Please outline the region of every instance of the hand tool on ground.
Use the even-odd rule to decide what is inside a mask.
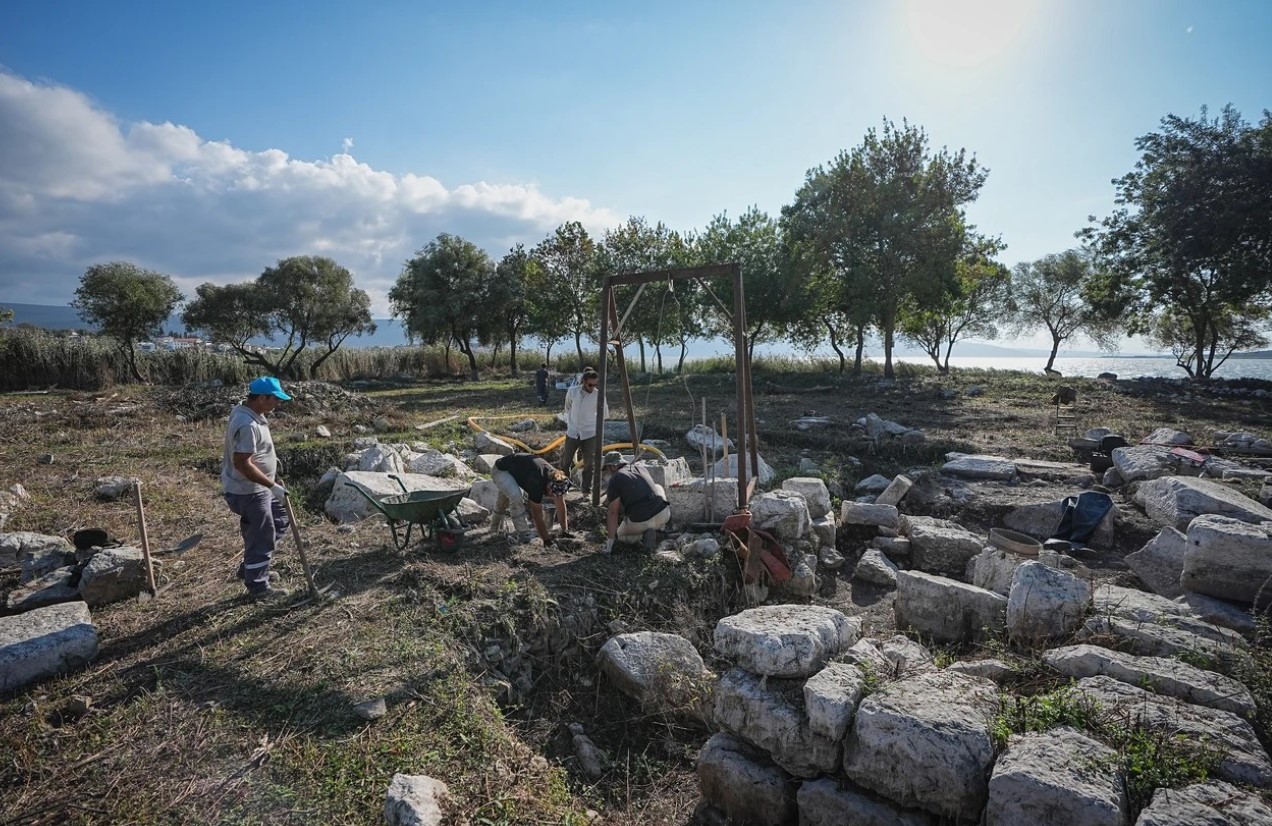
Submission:
[[[302,564],[303,569],[308,585],[311,599],[319,599],[331,586],[320,590],[316,585],[307,557],[298,521],[295,517],[289,494],[284,492],[283,501]]]
[[[141,489],[141,481],[137,479],[134,483],[134,490],[141,537],[143,555],[146,568],[147,580],[149,591],[152,596],[157,595],[157,591],[151,557]]]

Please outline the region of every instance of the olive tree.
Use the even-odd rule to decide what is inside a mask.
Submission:
[[[206,283],[196,289],[197,298],[188,305],[182,317],[187,328],[205,332],[213,341],[228,344],[247,362],[275,375],[294,378],[314,377],[322,364],[350,337],[375,332],[376,326],[370,316],[370,299],[366,292],[354,287],[351,272],[326,257],[298,256],[280,260],[275,266],[265,269],[255,281],[222,286]],[[282,347],[265,351],[257,342],[281,342]],[[307,364],[298,360],[306,352],[318,354]]]
[[[162,332],[163,326],[176,307],[184,298],[169,276],[140,268],[131,262],[112,262],[90,266],[82,277],[72,305],[84,321],[97,326],[102,334],[113,339],[124,354],[133,380],[141,382],[145,381],[137,365],[136,343]]]

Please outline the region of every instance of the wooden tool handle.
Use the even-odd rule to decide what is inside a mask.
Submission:
[[[157,593],[146,523],[140,480],[135,480],[134,489],[138,519],[139,523],[143,555],[146,568],[148,586],[152,596]]]

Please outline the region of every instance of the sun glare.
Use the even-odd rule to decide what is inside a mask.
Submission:
[[[1018,43],[1026,26],[1034,15],[1037,7],[1033,0],[908,0],[905,7],[906,23],[916,51],[925,59],[941,66],[957,68],[978,68],[998,61]]]

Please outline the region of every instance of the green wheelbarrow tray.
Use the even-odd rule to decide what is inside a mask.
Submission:
[[[379,497],[358,483],[346,479],[346,483],[360,494],[385,517],[391,530],[395,547],[403,551],[409,545],[413,529],[419,527],[424,541],[433,540],[439,550],[450,552],[458,550],[465,532],[470,526],[458,515],[459,502],[470,494],[471,488],[441,491],[427,490],[409,492],[398,476],[389,474],[403,490],[402,494]]]

